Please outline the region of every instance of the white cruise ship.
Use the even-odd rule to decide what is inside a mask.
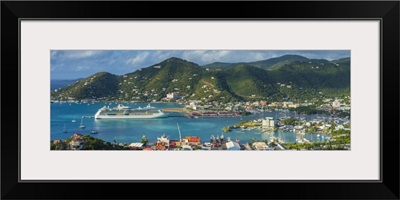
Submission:
[[[160,110],[156,108],[149,105],[145,107],[133,108],[126,106],[121,105],[123,104],[118,104],[118,106],[114,108],[107,107],[105,106],[101,108],[96,112],[95,117],[97,119],[143,119],[160,118],[167,117],[167,115]]]

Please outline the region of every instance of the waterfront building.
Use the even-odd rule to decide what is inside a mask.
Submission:
[[[252,147],[256,150],[269,150],[269,146],[264,142],[254,142],[252,145]]]
[[[131,149],[141,149],[143,147],[143,143],[131,143],[128,147]]]
[[[74,134],[73,138],[72,139],[69,144],[70,145],[70,149],[73,150],[78,150],[83,149],[84,145],[84,140],[80,137],[83,135],[79,134]]]
[[[186,137],[185,139],[189,142],[187,143],[192,144],[196,145],[201,143],[200,137],[194,136],[186,136]]]
[[[174,146],[179,146],[188,145],[189,143],[190,142],[186,139],[182,139],[181,141],[175,141],[171,144],[174,144]]]
[[[294,126],[294,130],[301,130],[305,127],[298,125],[296,126]]]
[[[174,92],[172,93],[168,93],[166,98],[169,99],[179,99],[180,97],[178,93]]]
[[[283,107],[285,108],[289,107],[293,105],[293,102],[283,102]]]
[[[241,148],[239,144],[235,142],[231,141],[228,142],[224,145],[226,145],[226,149],[229,150],[240,150]]]
[[[335,108],[335,109],[340,107],[340,101],[339,100],[335,100],[332,104],[332,107]]]
[[[344,126],[343,125],[339,125],[335,127],[335,130],[340,130],[344,129]]]
[[[189,150],[189,151],[193,150],[191,146],[187,145],[183,145],[181,150]]]
[[[271,102],[273,103],[268,104],[268,107],[276,107],[277,106],[275,102]]]
[[[271,117],[266,117],[266,118],[262,120],[262,127],[265,128],[274,128],[275,126],[275,120]]]

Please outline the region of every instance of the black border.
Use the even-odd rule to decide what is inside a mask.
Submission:
[[[270,198],[279,199],[286,198],[348,199],[352,198],[371,199],[399,199],[399,193],[399,65],[399,2],[395,1],[344,2],[320,1],[310,2],[290,1],[282,2],[267,1],[247,2],[134,2],[130,1],[118,2],[95,1],[87,2],[75,2],[1,1],[1,41],[2,47],[1,58],[2,90],[7,98],[1,100],[2,105],[12,108],[18,107],[18,113],[11,109],[6,116],[2,117],[1,136],[1,199],[25,199],[29,198],[48,199],[69,198],[73,199],[90,198],[100,199],[107,198],[238,198]],[[266,182],[242,181],[234,183],[230,181],[222,181],[203,184],[209,181],[156,181],[136,183],[99,183],[95,181],[73,183],[65,181],[58,183],[25,183],[19,182],[18,169],[19,158],[18,151],[18,135],[15,130],[3,124],[10,125],[12,120],[19,119],[20,107],[19,46],[19,19],[57,19],[148,19],[177,19],[181,20],[190,19],[214,20],[221,19],[251,20],[276,19],[302,19],[323,20],[376,19],[381,19],[381,97],[381,134],[388,132],[381,139],[382,154],[381,161],[382,182],[363,181],[339,183],[340,182],[323,183],[316,181],[286,181]],[[16,84],[11,88],[6,75],[18,73],[18,90],[15,89]],[[156,192],[149,194],[144,193],[139,190],[146,187],[153,188]],[[229,185],[230,191],[221,191],[222,182]],[[173,183],[177,191],[170,191],[165,183]],[[258,191],[250,189],[255,186],[265,187],[265,191]],[[165,8],[165,12],[161,12],[151,9],[155,7]],[[133,188],[127,190],[121,185]],[[18,96],[18,100],[9,98]],[[18,127],[20,133],[20,123]]]
[[[219,183],[228,182],[245,182],[266,183],[270,182],[272,183],[276,182],[285,183],[296,183],[294,182],[302,183],[306,182],[311,183],[370,183],[382,182],[383,173],[382,172],[382,151],[382,140],[379,141],[379,159],[380,167],[379,180],[337,180],[333,179],[319,180],[250,180],[252,179],[244,180],[231,180],[227,179],[213,180],[171,180],[172,179],[166,180],[162,179],[158,180],[21,180],[21,131],[19,130],[18,139],[18,155],[19,157],[18,162],[18,181],[21,183],[26,182],[37,183],[41,183],[45,182],[49,183],[82,182],[88,183],[111,182],[117,183],[118,182],[127,183],[158,182],[221,182]],[[18,39],[19,47],[19,58],[18,56],[19,66],[18,70],[19,83],[21,76],[21,35],[21,21],[94,21],[150,21],[154,20],[161,21],[250,21],[289,21],[327,21],[331,20],[338,21],[346,21],[350,20],[355,21],[376,21],[380,23],[379,26],[380,36],[382,35],[382,19],[376,18],[354,19],[349,18],[343,19],[333,19],[331,18],[328,20],[320,18],[319,19],[301,18],[284,18],[286,19],[278,18],[271,19],[259,18],[255,19],[231,18],[217,18],[213,19],[203,18],[187,18],[183,19],[175,18],[115,18],[87,18],[83,19],[67,18],[60,19],[54,18],[21,18],[18,20],[19,30],[19,35]],[[379,82],[381,86],[383,85],[382,72],[382,60],[380,59],[379,67]],[[379,127],[380,132],[379,135],[381,139],[383,137],[381,124]],[[379,48],[382,49],[382,37],[380,37],[380,43]],[[19,99],[21,94],[21,87],[19,87]],[[380,51],[380,58],[382,58],[382,51]],[[19,114],[19,123],[21,121],[21,117]],[[380,110],[382,110],[382,104],[380,104]],[[382,118],[380,118],[380,125],[382,122]],[[19,100],[19,109],[21,106]],[[21,125],[19,124],[19,129],[21,128]],[[380,94],[382,90],[380,87]],[[379,102],[382,102],[381,98]]]

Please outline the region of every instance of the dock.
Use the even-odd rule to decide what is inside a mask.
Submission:
[[[209,110],[193,110],[185,108],[164,108],[163,107],[162,112],[169,113],[179,113],[189,118],[208,117],[236,117],[238,116],[237,113],[225,111]]]
[[[184,108],[164,108],[163,107],[162,112],[169,113],[174,113],[172,112],[179,113],[187,113],[188,111]]]

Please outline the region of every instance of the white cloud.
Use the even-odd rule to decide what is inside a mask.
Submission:
[[[253,60],[264,60],[265,58],[265,54],[259,52],[255,52],[257,53],[254,53],[253,58]]]
[[[84,76],[81,74],[91,74],[100,71],[105,71],[117,74],[122,74],[131,72],[143,67],[147,67],[163,61],[171,57],[177,57],[202,65],[209,64],[215,62],[226,62],[230,63],[241,62],[250,62],[269,59],[269,58],[282,56],[288,54],[295,54],[311,58],[317,58],[336,59],[350,56],[350,51],[340,51],[302,50],[145,50],[117,51],[109,50],[50,50],[51,62],[51,70],[52,76],[60,78],[68,75],[74,78],[78,78]]]
[[[103,53],[103,51],[99,50],[88,51],[84,50],[83,51],[79,50],[75,50],[77,51],[63,51],[63,55],[62,56],[63,58],[76,59],[86,58],[95,56],[99,55]]]
[[[197,50],[195,51],[185,51],[182,53],[182,57],[187,60],[195,62],[199,62],[199,64],[206,64],[223,60],[225,58],[230,58],[232,53],[232,51],[220,50]]]
[[[144,52],[140,53],[131,58],[127,59],[126,63],[129,64],[136,66],[141,64],[145,62],[147,58],[150,54],[149,52]]]
[[[87,66],[76,66],[74,69],[74,71],[83,71],[91,69],[91,67]]]
[[[159,50],[153,53],[155,54],[153,55],[155,59],[155,60],[162,61],[169,58],[175,56],[173,55],[179,54],[175,51],[163,51]]]

